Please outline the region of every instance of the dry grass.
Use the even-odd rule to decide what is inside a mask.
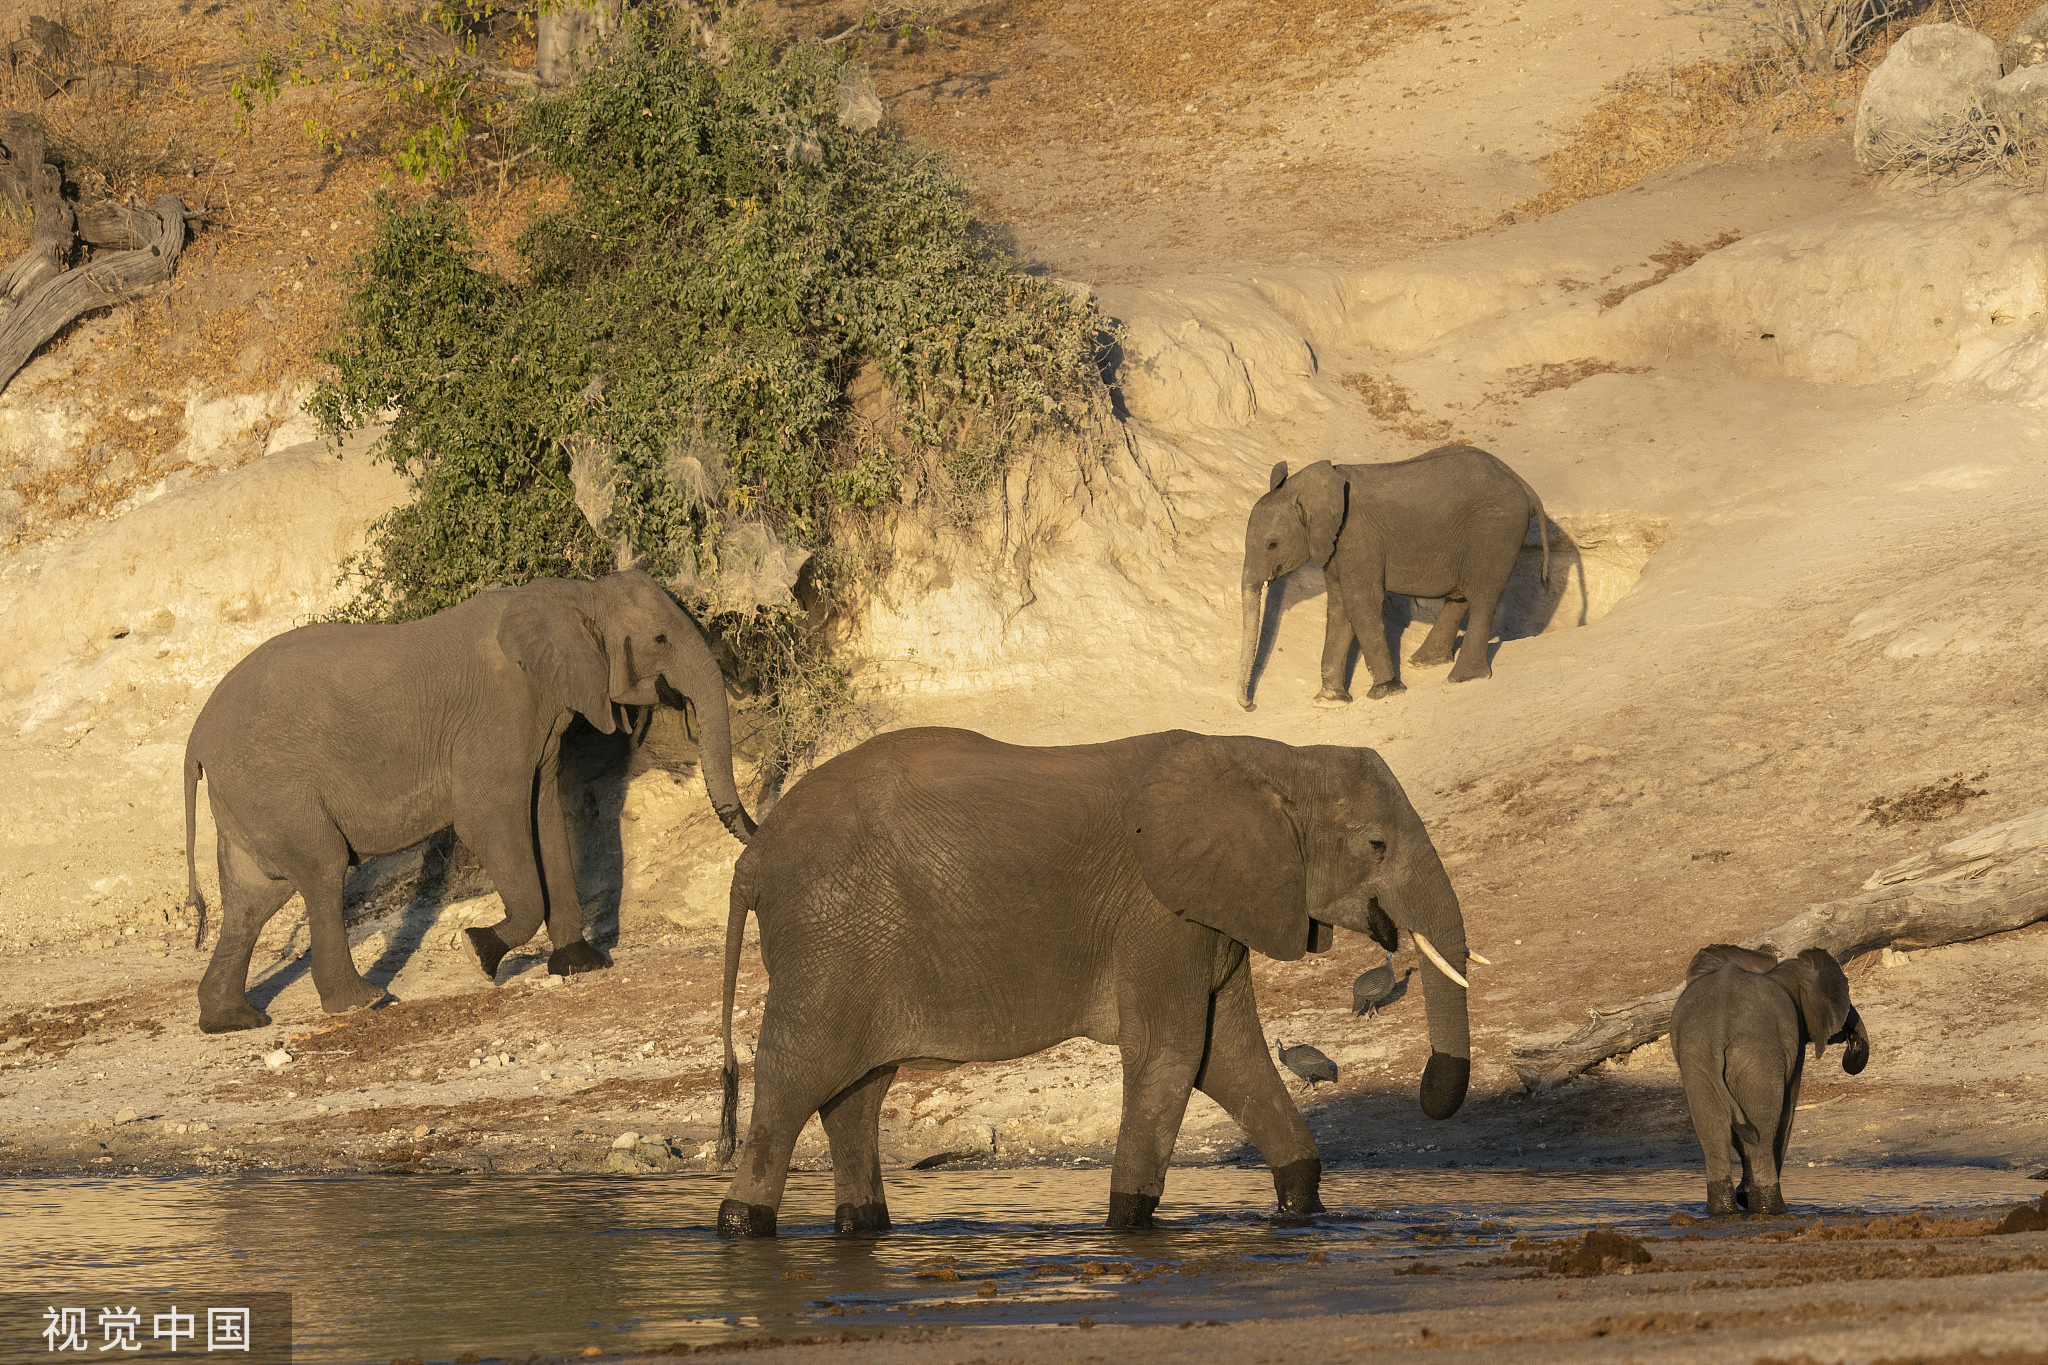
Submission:
[[[170,192],[204,212],[165,291],[113,314],[91,315],[61,332],[42,352],[68,361],[54,373],[25,372],[10,390],[99,415],[67,450],[37,446],[0,450],[0,487],[17,495],[20,524],[0,529],[0,549],[24,547],[73,521],[103,516],[166,474],[200,463],[229,468],[261,452],[268,430],[259,426],[227,437],[228,449],[176,453],[187,399],[287,393],[311,381],[320,369],[314,353],[331,335],[345,300],[340,277],[370,229],[372,196],[382,187],[402,198],[428,192],[393,174],[379,142],[391,110],[358,90],[297,91],[239,121],[227,87],[251,52],[235,33],[243,12],[182,13],[174,0],[103,0],[65,5],[0,1],[0,43],[26,40],[32,16],[48,16],[67,30],[60,65],[39,56],[0,68],[0,103],[43,119],[71,178],[86,193],[138,204]],[[501,196],[496,172],[480,169],[434,191],[461,200],[474,214],[483,248],[504,265],[511,241],[538,210],[560,200],[559,188],[521,178]],[[0,266],[29,248],[30,216],[0,213]],[[337,153],[310,141],[304,127],[312,114],[356,132]],[[257,13],[263,36],[279,39],[298,11],[280,5]],[[507,55],[531,67],[531,45]]]
[[[1826,74],[1800,73],[1789,62],[1766,57],[1728,60],[1701,60],[1660,73],[1635,73],[1616,84],[1615,93],[1587,114],[1573,139],[1540,163],[1551,181],[1549,190],[1516,206],[1516,214],[1544,215],[1594,197],[1626,189],[1657,172],[1696,161],[1734,158],[1767,137],[1796,138],[1834,132],[1852,118],[1866,73],[1856,69]]]
[[[1377,420],[1418,441],[1441,442],[1449,440],[1455,427],[1447,420],[1431,417],[1414,407],[1412,393],[1397,381],[1361,372],[1341,375],[1337,382],[1361,395],[1370,414]]]
[[[1970,787],[1969,783],[1983,780],[1988,774],[1983,771],[1967,777],[1959,771],[1899,795],[1874,797],[1861,807],[1870,821],[1880,826],[1909,822],[1922,823],[1946,818],[1961,811],[1967,801],[1988,795],[1987,790]]]
[[[1708,253],[1731,244],[1739,239],[1740,234],[1729,231],[1706,243],[1695,246],[1672,239],[1661,252],[1650,253],[1648,259],[1658,266],[1658,271],[1645,279],[1617,287],[1602,295],[1599,301],[1602,312],[1611,309],[1633,294],[1663,281],[1700,260]]]
[[[1856,54],[1856,64],[1832,73],[1805,71],[1797,55],[1759,28],[1749,49],[1730,59],[1702,60],[1660,72],[1638,72],[1613,85],[1615,93],[1587,114],[1571,141],[1541,162],[1552,183],[1544,193],[1517,205],[1514,213],[1540,216],[1598,196],[1627,189],[1652,174],[1693,162],[1737,159],[1757,151],[1767,138],[1793,139],[1834,133],[1852,123],[1865,81],[1901,33],[1926,23],[1959,22],[2003,43],[2038,7],[2037,0],[1936,0],[1931,6],[1882,24]]]

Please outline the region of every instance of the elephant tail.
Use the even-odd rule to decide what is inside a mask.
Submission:
[[[184,907],[195,912],[195,942],[199,934],[203,934],[203,923],[197,922],[196,916],[203,915],[206,904],[196,876],[195,844],[196,828],[196,789],[203,770],[197,755],[188,747],[184,760],[183,783],[185,826],[185,850],[188,879],[188,892]]]
[[[1551,585],[1550,544],[1547,515],[1540,498],[1526,480],[1517,475],[1528,496],[1531,507],[1531,515],[1535,518],[1542,546],[1542,564],[1540,576],[1541,585],[1547,590]]]
[[[742,871],[736,873],[730,895],[725,947],[722,995],[721,1033],[723,1049],[721,1080],[722,1095],[719,1131],[715,1152],[716,1166],[722,1169],[732,1161],[738,1146],[737,1124],[739,1075],[733,1040],[733,1019],[737,980],[745,925],[752,898],[751,879]]]
[[[1742,1143],[1757,1143],[1760,1139],[1759,1131],[1742,1106],[1728,1082],[1724,1062],[1723,1069],[1714,1073],[1714,1078],[1727,1102],[1728,1111],[1732,1118],[1735,1135]]]

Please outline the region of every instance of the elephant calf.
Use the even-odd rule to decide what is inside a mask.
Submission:
[[[1817,1060],[1830,1043],[1847,1043],[1841,1064],[1847,1074],[1860,1074],[1868,1060],[1868,1034],[1850,999],[1847,978],[1828,952],[1814,947],[1780,963],[1773,953],[1713,944],[1694,956],[1673,1014],[1672,1039],[1692,1120],[1706,1160],[1708,1215],[1734,1214],[1739,1203],[1754,1213],[1784,1213],[1781,1170],[1799,1094],[1806,1043],[1812,1043]],[[1740,1192],[1731,1181],[1730,1142],[1739,1152],[1744,1173]]]

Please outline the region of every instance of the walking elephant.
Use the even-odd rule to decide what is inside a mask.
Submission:
[[[1425,667],[1451,662],[1461,623],[1470,619],[1449,680],[1456,682],[1491,676],[1488,648],[1494,613],[1517,561],[1531,517],[1543,528],[1544,508],[1531,486],[1497,457],[1468,445],[1446,445],[1409,460],[1382,464],[1312,464],[1290,476],[1284,460],[1272,468],[1268,493],[1254,505],[1247,524],[1241,583],[1242,628],[1237,701],[1252,709],[1252,682],[1263,618],[1262,589],[1313,559],[1325,570],[1326,632],[1316,706],[1341,706],[1352,701],[1344,676],[1355,638],[1373,682],[1367,697],[1376,700],[1405,689],[1387,645],[1380,612],[1385,593],[1447,599],[1444,610],[1409,662]],[[1550,584],[1548,532],[1543,530],[1542,582]]]
[[[1811,1041],[1817,1061],[1829,1043],[1846,1043],[1841,1066],[1851,1076],[1863,1071],[1869,1056],[1868,1032],[1850,1000],[1847,979],[1831,954],[1814,947],[1780,963],[1773,954],[1727,945],[1711,945],[1694,956],[1673,1013],[1672,1038],[1691,1117],[1705,1157],[1709,1215],[1735,1214],[1738,1203],[1756,1213],[1784,1213],[1780,1174],[1798,1100],[1806,1044]],[[1743,1176],[1739,1192],[1731,1180],[1730,1142],[1739,1150]]]
[[[297,891],[304,899],[311,940],[312,974],[323,1008],[332,1014],[374,1002],[383,994],[353,967],[343,924],[343,885],[350,865],[407,847],[448,826],[478,856],[505,903],[502,922],[467,932],[486,976],[546,922],[552,946],[548,970],[562,976],[610,965],[583,937],[583,921],[556,781],[563,732],[579,714],[603,734],[620,729],[623,708],[691,704],[700,722],[702,771],[717,815],[742,842],[754,833],[733,778],[729,719],[722,674],[698,624],[645,572],[626,571],[588,582],[550,579],[484,592],[434,616],[399,624],[324,624],[295,629],[262,644],[227,674],[206,703],[188,739],[184,769],[188,905],[203,911],[194,855],[196,786],[203,774],[215,824],[222,905],[218,943],[199,989],[201,1029],[209,1033],[263,1026],[270,1021],[245,998],[249,962],[260,927]]]
[[[1420,1081],[1424,1113],[1446,1119],[1462,1105],[1470,1072],[1463,926],[1458,900],[1422,823],[1384,762],[1371,750],[1173,731],[1078,747],[1018,747],[958,729],[925,728],[883,734],[823,764],[785,796],[735,867],[727,933],[724,989],[725,1101],[720,1146],[731,1152],[738,1083],[730,1029],[740,946],[748,912],[757,915],[770,989],[759,1032],[751,1126],[718,1226],[725,1235],[773,1236],[791,1150],[810,1114],[819,1113],[831,1148],[839,1231],[880,1230],[889,1224],[878,1159],[878,1117],[895,1072],[1021,1057],[1081,1035],[1121,1048],[1125,1088],[1107,1211],[1110,1227],[1149,1227],[1190,1092],[1200,1088],[1235,1118],[1268,1161],[1283,1212],[1320,1210],[1318,1149],[1277,1072],[1257,1016],[1248,952],[1288,961],[1329,946],[1332,925],[1393,937],[1398,925],[1441,960],[1423,973],[1433,1052]]]

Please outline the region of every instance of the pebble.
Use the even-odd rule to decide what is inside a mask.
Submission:
[[[135,1122],[139,1116],[132,1107],[124,1107],[117,1112],[114,1120],[117,1125]]]
[[[315,1112],[319,1114],[325,1114],[330,1112],[330,1107],[326,1104],[322,1103],[315,1106]]]
[[[424,1138],[430,1135],[434,1131],[431,1127],[424,1125],[418,1125],[413,1131],[413,1137],[416,1139]]]
[[[629,1150],[636,1146],[640,1139],[640,1134],[633,1132],[626,1132],[616,1137],[611,1145],[614,1150]]]
[[[280,1069],[290,1063],[293,1059],[289,1052],[281,1048],[271,1051],[262,1058],[266,1066],[273,1070]]]

